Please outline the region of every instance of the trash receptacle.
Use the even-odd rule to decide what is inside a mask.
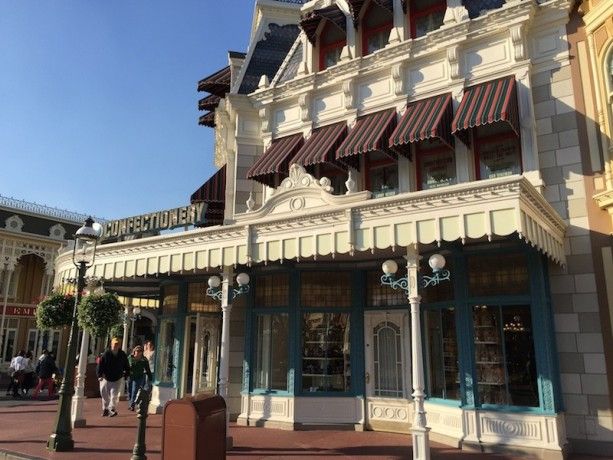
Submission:
[[[178,400],[172,400],[167,403],[163,411],[162,460],[222,460],[226,458],[226,407],[224,399],[217,395],[203,393],[195,396],[188,396]]]

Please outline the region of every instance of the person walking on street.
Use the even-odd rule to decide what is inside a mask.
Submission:
[[[42,388],[46,386],[48,391],[48,397],[51,399],[54,395],[54,384],[55,384],[53,376],[58,370],[53,357],[46,349],[43,352],[43,357],[38,362],[36,366],[36,372],[39,378],[39,380],[32,394],[32,398],[34,399],[38,398],[38,395]]]
[[[103,409],[102,416],[114,417],[119,414],[116,410],[122,378],[127,378],[130,374],[128,358],[125,352],[120,349],[120,339],[114,337],[111,341],[111,348],[102,355],[97,366],[97,376],[100,383],[100,390],[102,401],[102,407]]]
[[[130,370],[129,397],[129,410],[134,411],[135,403],[138,390],[144,386],[146,377],[151,382],[152,375],[148,360],[143,354],[143,347],[139,345],[134,348],[129,360]]]
[[[27,366],[26,354],[25,350],[21,350],[16,356],[12,358],[9,367],[9,372],[10,380],[9,385],[7,389],[7,395],[10,395],[12,390],[13,397],[20,397],[19,390],[19,381],[24,371]]]

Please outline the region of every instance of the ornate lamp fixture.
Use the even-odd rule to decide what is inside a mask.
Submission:
[[[232,300],[238,296],[249,292],[249,286],[250,278],[247,273],[241,273],[236,276],[236,281],[238,285],[238,288],[232,288],[231,295]],[[221,281],[220,277],[216,276],[211,276],[208,280],[208,287],[206,291],[206,295],[221,302],[222,296],[222,290],[220,289]]]
[[[420,278],[421,287],[425,288],[429,286],[435,286],[439,284],[443,281],[450,281],[450,271],[444,268],[446,264],[445,256],[439,254],[435,254],[430,257],[428,261],[433,273],[433,276],[422,275]],[[395,289],[401,289],[408,293],[409,286],[408,276],[397,279],[395,275],[398,269],[398,264],[393,260],[386,260],[382,265],[383,274],[381,278],[381,284],[389,286]]]

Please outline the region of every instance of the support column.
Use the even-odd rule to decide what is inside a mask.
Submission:
[[[230,324],[232,305],[232,284],[233,272],[231,268],[225,268],[222,277],[222,297],[221,301],[222,317],[222,330],[219,373],[219,393],[224,399],[226,403],[226,427],[227,445],[229,449],[232,445],[232,438],[228,435],[229,417],[230,413],[229,404],[229,370],[230,348]]]
[[[201,328],[201,314],[198,312],[196,315],[196,326],[194,346],[194,361],[193,365],[192,386],[192,395],[196,395],[200,386],[201,368],[200,368],[202,360],[201,356],[202,350],[200,337],[202,333]]]
[[[6,312],[8,297],[8,293],[10,286],[12,276],[15,266],[14,262],[9,260],[6,267],[4,271],[3,296],[3,300],[2,313],[0,323],[0,354],[4,351],[5,333],[5,326]]]
[[[84,395],[84,388],[86,376],[88,354],[90,338],[89,333],[85,330],[82,331],[81,345],[78,364],[75,393],[72,399],[71,414],[72,427],[74,428],[86,426],[86,420],[83,413]]]
[[[421,328],[420,307],[421,297],[418,293],[418,284],[419,256],[415,247],[409,247],[407,251],[407,275],[409,282],[408,297],[411,312],[412,370],[414,414],[413,424],[411,429],[412,435],[413,460],[430,460],[429,434],[424,403],[425,396],[424,389],[424,381],[423,356],[421,334]]]
[[[132,302],[132,298],[127,298],[127,303],[125,306],[125,315],[123,331],[122,349],[128,356],[128,345],[130,328],[129,327],[130,319],[132,312],[132,308],[131,306]],[[120,387],[120,391],[119,395],[121,400],[125,400],[125,380],[122,376]]]

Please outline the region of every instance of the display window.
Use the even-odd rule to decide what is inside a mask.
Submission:
[[[157,377],[160,383],[165,384],[172,384],[175,365],[176,328],[174,319],[163,319],[160,323],[159,342],[156,348],[156,352],[158,361],[155,367]]]
[[[270,391],[288,391],[289,347],[289,316],[286,312],[280,314],[257,314],[255,324],[255,357],[253,371],[253,385],[254,389]]]
[[[314,312],[302,314],[302,391],[306,393],[325,392],[348,392],[351,387],[350,350],[350,316],[346,313],[327,313]]]
[[[473,309],[474,347],[478,392],[478,400],[481,405],[494,405],[538,407],[539,402],[535,356],[530,308],[526,305],[510,306],[476,305]]]
[[[434,30],[438,29],[442,26],[447,4],[446,0],[410,0],[410,29],[412,38],[419,38]]]
[[[215,299],[206,295],[206,293],[208,286],[205,282],[194,282],[188,284],[187,306],[189,312],[196,313],[219,313],[221,310],[219,302]]]
[[[334,25],[331,22],[327,21],[319,37],[319,69],[320,71],[339,63],[343,47],[346,45],[346,37],[344,31]]]
[[[460,400],[459,357],[456,330],[455,308],[450,307],[429,310],[425,311],[425,359],[427,367],[427,397],[454,400]]]
[[[168,315],[176,313],[178,309],[179,289],[179,285],[173,284],[175,285],[167,285],[163,287],[162,313],[164,315]]]
[[[456,184],[457,180],[455,157],[454,151],[444,144],[439,140],[431,140],[433,141],[421,142],[416,145],[417,181],[420,190],[426,190]]]
[[[371,2],[364,14],[362,22],[362,55],[365,56],[385,47],[389,43],[389,38],[393,23],[393,18],[391,13],[374,2]]]

